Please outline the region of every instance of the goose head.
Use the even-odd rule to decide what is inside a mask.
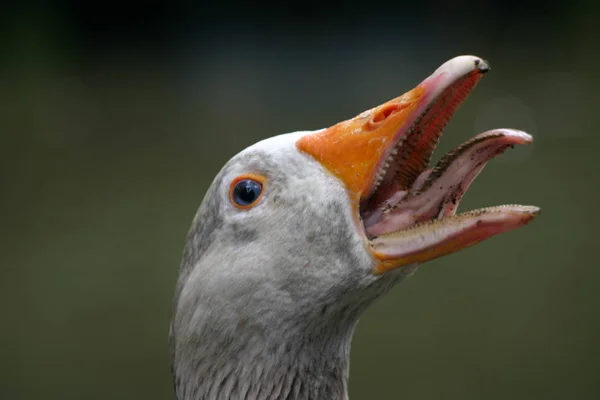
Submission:
[[[485,61],[475,56],[460,56],[445,63],[415,88],[401,96],[326,129],[288,133],[264,140],[235,155],[219,172],[208,189],[189,230],[176,289],[170,344],[176,392],[179,399],[347,399],[348,361],[352,334],[361,314],[399,281],[412,274],[421,263],[465,248],[497,234],[525,225],[539,213],[537,207],[513,205],[491,207],[457,214],[457,208],[464,193],[488,161],[510,146],[532,142],[532,138],[522,131],[499,129],[482,133],[443,156],[437,166],[429,167],[430,157],[446,123],[489,67]]]

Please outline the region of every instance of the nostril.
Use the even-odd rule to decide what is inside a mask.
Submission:
[[[385,120],[386,119],[392,114],[400,108],[399,105],[395,104],[391,104],[384,107],[376,111],[372,118],[372,122],[374,123],[378,123]]]

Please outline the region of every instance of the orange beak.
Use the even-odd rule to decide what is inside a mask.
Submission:
[[[539,211],[538,207],[522,206],[501,206],[455,215],[458,204],[466,190],[488,161],[512,145],[531,143],[532,137],[523,132],[508,129],[489,131],[476,137],[447,154],[435,168],[429,168],[430,157],[446,123],[489,68],[484,60],[472,56],[459,56],[445,63],[419,85],[401,96],[326,129],[305,135],[297,141],[297,149],[312,156],[345,185],[353,208],[361,222],[372,253],[379,262],[375,272],[382,273],[405,265],[419,263],[468,247],[496,234],[517,228],[529,222]]]
[[[299,149],[310,154],[324,165],[334,175],[344,182],[351,196],[357,200],[369,194],[375,180],[375,176],[385,160],[406,129],[411,123],[416,112],[424,102],[426,95],[426,89],[422,84],[412,90],[375,108],[364,112],[354,118],[339,123],[323,131],[301,138],[297,144]]]
[[[459,80],[465,89],[472,89],[489,68],[484,62],[475,57],[463,56],[451,60],[444,64],[428,78],[413,89],[398,97],[372,109],[366,111],[351,119],[339,123],[329,128],[301,138],[297,143],[298,149],[309,154],[324,165],[327,169],[345,184],[352,198],[358,201],[370,196],[374,189],[378,174],[393,150],[406,136],[410,128],[415,122],[434,101]],[[455,104],[452,113],[460,104]]]

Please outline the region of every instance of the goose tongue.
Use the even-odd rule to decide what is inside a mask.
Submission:
[[[386,204],[377,221],[371,226],[365,221],[366,231],[372,238],[372,246],[377,255],[382,261],[378,268],[378,272],[384,272],[404,265],[423,262],[466,248],[494,235],[515,229],[528,223],[539,213],[539,208],[533,206],[507,205],[484,208],[456,215],[457,208],[464,194],[488,161],[504,152],[507,148],[516,144],[529,144],[533,138],[524,132],[508,129],[497,129],[480,134],[446,154],[434,168],[423,172],[414,183],[412,188],[393,203]]]
[[[503,153],[509,146],[532,143],[533,138],[525,132],[509,129],[496,129],[478,135],[449,152],[443,157],[433,169],[427,169],[418,176],[409,190],[400,192],[396,196],[391,197],[367,218],[364,222],[367,233],[370,237],[374,237],[409,228],[415,224],[430,220],[440,219],[454,215],[462,198],[474,180],[491,159]]]

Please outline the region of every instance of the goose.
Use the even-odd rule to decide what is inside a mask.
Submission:
[[[326,129],[290,133],[271,137],[248,147],[229,160],[212,181],[189,229],[175,290],[169,343],[175,394],[179,400],[218,399],[322,399],[335,400],[348,399],[349,356],[352,336],[360,316],[378,299],[398,283],[413,274],[421,263],[467,248],[497,234],[523,226],[535,218],[540,209],[533,206],[503,205],[456,213],[462,197],[488,161],[514,145],[531,143],[532,136],[515,129],[495,129],[480,134],[444,155],[434,167],[429,165],[432,153],[446,123],[489,68],[487,61],[475,56],[458,56],[442,64],[434,73],[405,94]]]

